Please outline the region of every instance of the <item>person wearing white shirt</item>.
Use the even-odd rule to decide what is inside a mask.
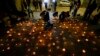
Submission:
[[[45,8],[47,11],[48,4],[48,0],[44,0]]]

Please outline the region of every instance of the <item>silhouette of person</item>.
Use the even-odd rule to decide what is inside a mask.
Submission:
[[[46,11],[48,7],[48,0],[44,0],[45,7]]]
[[[26,0],[23,0],[22,5],[22,11],[24,11],[24,8],[27,9],[27,5]]]
[[[86,10],[84,15],[83,18],[85,20],[89,20],[90,16],[95,9],[96,9],[97,5],[95,0],[91,3],[91,0],[90,0]]]
[[[38,1],[37,0],[33,0],[33,4],[35,8],[36,11],[38,8]]]
[[[50,18],[49,16],[49,12],[47,11],[46,10],[44,18],[45,22],[48,22]]]
[[[74,5],[74,1],[71,1],[70,9],[70,13]]]
[[[31,1],[30,0],[26,0],[27,6],[30,7],[30,3]]]
[[[65,12],[64,11],[60,13],[62,14],[59,15],[59,19],[61,23],[62,22],[64,21],[66,16],[65,17]]]
[[[75,17],[79,8],[81,4],[80,0],[76,0],[78,1],[74,1],[74,9],[73,16]]]
[[[42,0],[38,0],[38,4],[40,8],[41,12],[42,10]]]
[[[53,10],[56,11],[57,4],[57,0],[53,0],[52,3],[53,1]]]

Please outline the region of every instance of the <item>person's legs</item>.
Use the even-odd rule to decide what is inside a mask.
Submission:
[[[39,6],[41,11],[42,11],[42,2],[39,2]]]
[[[45,3],[45,8],[47,11],[47,3]]]
[[[77,10],[79,9],[75,9],[73,15],[75,17],[77,13]]]

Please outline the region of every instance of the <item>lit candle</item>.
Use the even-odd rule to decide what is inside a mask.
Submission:
[[[54,46],[55,46],[55,43],[51,44]]]
[[[21,34],[22,33],[18,33],[19,37]]]
[[[60,49],[60,46],[56,46],[57,49]]]
[[[64,48],[61,50],[64,52],[67,50]]]
[[[90,41],[87,39],[85,39],[85,41]]]
[[[29,51],[27,52],[31,51],[30,47],[27,51]]]
[[[84,49],[81,51],[84,53],[86,53],[86,50]]]
[[[78,39],[77,42],[80,42],[82,40]]]
[[[36,55],[36,52],[31,53],[34,55]]]
[[[7,50],[10,50],[10,47],[7,47]]]

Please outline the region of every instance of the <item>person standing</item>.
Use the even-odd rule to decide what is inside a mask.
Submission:
[[[48,0],[44,0],[45,8],[47,11],[48,7]]]
[[[52,0],[53,4],[53,10],[56,11],[57,4],[57,0]]]
[[[33,7],[34,5],[36,12],[38,8],[38,4],[37,0],[33,0]]]
[[[74,1],[71,1],[70,9],[70,13],[74,5]]]
[[[31,1],[30,0],[26,0],[26,2],[29,9],[30,7],[30,3]]]
[[[92,13],[97,7],[96,1],[95,0],[91,0],[94,2],[90,2],[92,1],[90,0],[87,8],[83,17],[84,20],[89,20],[90,16]]]
[[[42,11],[42,0],[38,0],[38,4],[41,11]]]
[[[79,8],[81,4],[80,0],[78,0],[74,2],[74,11],[73,16],[75,17]]]

